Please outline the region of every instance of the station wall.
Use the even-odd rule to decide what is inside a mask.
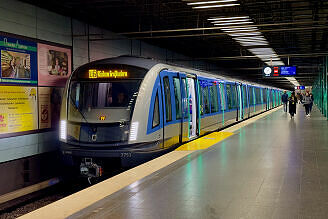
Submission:
[[[122,55],[132,55],[155,58],[160,60],[167,61],[191,67],[200,68],[207,70],[213,66],[201,61],[194,62],[189,60],[186,56],[136,40],[130,40],[107,30],[92,26],[89,26],[89,33],[98,38],[124,38],[119,40],[88,41],[86,34],[88,25],[80,21],[64,16],[15,0],[0,0],[0,32],[12,34],[38,41],[40,40],[52,43],[64,45],[72,48],[72,66],[73,70],[81,65],[94,60]],[[22,159],[32,159],[32,162],[42,165],[39,160],[34,162],[33,159],[36,160],[35,156],[52,153],[58,148],[59,143],[57,138],[58,134],[56,130],[51,130],[41,131],[29,134],[27,133],[12,137],[0,137],[0,172],[8,171],[11,162],[14,164],[12,168],[14,172],[20,169],[16,166],[22,165]],[[26,183],[19,183],[23,175],[19,170],[12,178],[19,182],[3,190],[0,188],[0,194],[7,192],[26,185]],[[31,185],[41,178],[39,174],[33,174],[39,177],[29,181]],[[52,159],[44,158],[50,155],[46,155],[43,159],[48,161]],[[33,172],[39,170],[28,170]],[[1,179],[0,183],[3,184]]]

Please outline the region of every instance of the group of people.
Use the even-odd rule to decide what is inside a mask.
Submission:
[[[308,91],[304,94],[299,94],[295,95],[295,92],[292,92],[290,97],[288,97],[288,95],[286,91],[284,91],[284,93],[281,98],[284,105],[284,111],[287,112],[287,107],[289,103],[289,112],[291,116],[292,119],[296,113],[296,106],[299,101],[299,104],[303,104],[305,108],[306,116],[310,116],[310,112],[311,113],[314,100],[314,98],[313,94]]]

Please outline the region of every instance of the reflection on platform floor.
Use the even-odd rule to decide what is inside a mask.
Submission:
[[[205,150],[192,154],[152,175],[146,179],[136,183],[128,189],[124,189],[73,215],[72,218],[90,217],[95,218],[327,218],[328,212],[328,148],[327,121],[315,108],[310,118],[305,117],[304,108],[299,105],[297,115],[293,120],[281,109],[247,126],[242,128],[230,137]]]

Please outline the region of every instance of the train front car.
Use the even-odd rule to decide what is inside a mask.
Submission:
[[[60,131],[61,151],[66,161],[69,161],[70,165],[78,167],[82,176],[91,177],[100,177],[106,169],[106,166],[116,158],[120,160],[123,159],[130,161],[134,159],[134,151],[140,152],[142,147],[152,147],[146,144],[139,144],[136,140],[137,131],[145,125],[147,120],[146,116],[138,118],[134,123],[132,120],[136,102],[138,98],[145,115],[148,110],[144,101],[149,102],[149,98],[145,97],[138,97],[141,89],[143,94],[151,95],[147,89],[151,90],[155,81],[147,73],[156,63],[151,60],[142,60],[125,57],[121,58],[107,59],[94,62],[82,66],[73,72],[72,76],[66,86],[63,97],[60,120]],[[143,79],[147,76],[147,81]]]

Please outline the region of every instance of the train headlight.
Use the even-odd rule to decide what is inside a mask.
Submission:
[[[131,125],[130,130],[129,141],[135,141],[137,139],[138,129],[139,122],[133,122]]]
[[[67,121],[65,120],[61,120],[60,122],[60,126],[59,133],[60,131],[59,137],[60,135],[60,140],[66,141],[67,137]]]

